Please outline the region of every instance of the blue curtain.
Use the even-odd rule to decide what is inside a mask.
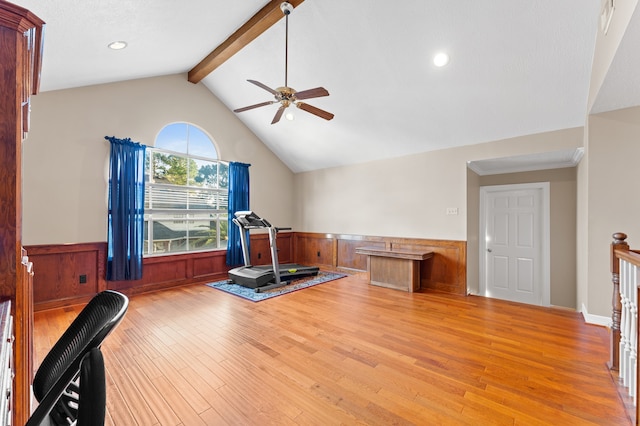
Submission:
[[[108,253],[106,279],[110,281],[127,280],[137,280],[142,278],[142,259],[144,235],[144,174],[146,146],[132,142],[129,138],[121,139],[105,136],[111,144],[108,208]]]
[[[226,263],[229,267],[244,264],[240,238],[240,232],[237,226],[232,221],[235,211],[249,210],[249,170],[250,164],[246,164],[232,161],[229,165],[229,183],[228,206],[228,237]],[[247,245],[249,243],[248,234],[246,236]]]

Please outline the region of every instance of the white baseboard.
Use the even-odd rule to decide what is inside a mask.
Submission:
[[[609,317],[589,314],[585,305],[583,303],[582,307],[581,312],[586,323],[591,324],[608,327],[612,326],[611,325],[611,318]]]

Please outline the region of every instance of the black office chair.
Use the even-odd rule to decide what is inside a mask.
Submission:
[[[101,352],[99,348],[94,348],[86,354],[82,361],[79,379],[78,406],[78,413],[76,426],[104,426],[104,422],[106,409],[106,386],[104,360]]]
[[[33,392],[39,404],[29,420],[26,426],[53,425],[69,425],[78,420],[78,426],[95,425],[96,422],[80,423],[78,408],[80,401],[82,392],[93,393],[90,385],[77,384],[83,360],[94,348],[99,348],[103,341],[120,322],[124,316],[128,307],[128,298],[120,293],[109,290],[98,294],[87,304],[45,357],[35,375],[33,383]]]

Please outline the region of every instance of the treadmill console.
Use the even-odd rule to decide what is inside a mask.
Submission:
[[[271,224],[265,219],[259,217],[258,215],[251,211],[238,211],[234,213],[235,219],[242,227],[246,229],[253,228],[270,228]]]

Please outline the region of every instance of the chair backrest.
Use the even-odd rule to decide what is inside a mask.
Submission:
[[[33,383],[33,392],[39,404],[26,425],[40,425],[56,405],[65,406],[65,402],[60,400],[65,390],[78,375],[83,358],[94,348],[99,348],[103,341],[122,320],[128,308],[128,298],[119,292],[108,290],[100,293],[93,297],[55,344],[40,365],[35,375]]]
[[[102,354],[99,348],[94,348],[86,354],[81,363],[79,382],[78,414],[76,426],[104,426],[106,407],[106,387],[104,361]]]
[[[108,290],[100,293],[93,297],[55,344],[40,365],[34,377],[33,384],[33,392],[37,400],[40,402],[65,373],[68,377],[68,382],[72,380],[79,370],[80,363],[85,354],[94,347],[99,347],[106,336],[117,326],[124,316],[128,307],[128,297],[118,292]]]
[[[57,399],[53,392],[49,392],[35,410],[25,426],[104,426],[106,410],[106,376],[103,356],[99,347],[94,347],[85,354],[81,361],[79,373],[77,379],[72,383],[70,388]]]

